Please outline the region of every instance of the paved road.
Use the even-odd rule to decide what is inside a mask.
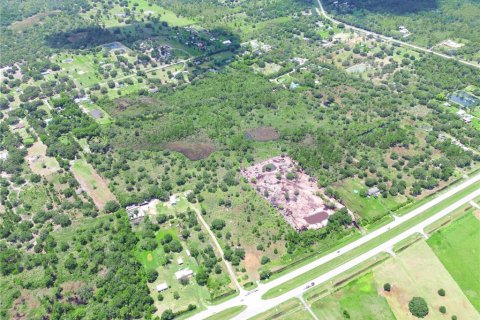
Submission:
[[[310,263],[265,284],[259,284],[258,288],[252,291],[241,294],[237,297],[215,306],[211,306],[206,310],[192,317],[192,319],[203,319],[228,308],[240,305],[246,305],[247,309],[234,319],[246,319],[262,312],[266,311],[291,298],[297,297],[303,293],[306,283],[278,297],[267,300],[262,300],[262,296],[271,289],[281,284],[305,273],[338,257],[339,256],[355,249],[369,241],[385,233],[403,223],[419,215],[439,203],[469,186],[473,184],[478,184],[479,189],[437,213],[424,221],[373,249],[351,260],[331,271],[314,280],[315,285],[321,284],[369,259],[382,252],[389,252],[395,244],[403,240],[416,233],[422,233],[425,227],[447,215],[457,208],[480,196],[480,174],[477,175],[454,187],[423,205],[400,217],[396,217],[394,221],[382,227],[343,247],[337,251],[324,256]]]
[[[447,59],[455,60],[463,64],[476,68],[480,69],[480,65],[467,61],[463,60],[426,48],[413,44],[409,43],[380,34],[350,25],[343,22],[335,19],[329,16],[324,9],[321,0],[316,0],[320,9],[316,8],[317,12],[328,20],[336,24],[342,23],[348,28],[367,35],[371,35],[386,41],[396,43],[403,46],[409,47],[416,50],[432,54]]]

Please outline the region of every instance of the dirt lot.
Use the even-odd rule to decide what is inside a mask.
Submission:
[[[165,146],[167,149],[181,153],[189,159],[195,161],[193,160],[198,160],[206,158],[217,149],[212,142],[198,142],[178,141],[175,142],[167,143]]]
[[[162,105],[162,102],[147,96],[140,96],[136,98],[118,98],[114,100],[114,107],[107,110],[112,117],[119,116],[123,114],[128,114],[130,115],[142,113],[152,110],[153,108],[158,109],[158,107]]]
[[[272,127],[259,127],[247,131],[246,134],[247,138],[257,141],[261,142],[278,140],[280,137],[280,135],[277,129]]]
[[[46,151],[47,147],[39,140],[28,149],[28,153],[26,158],[32,171],[37,174],[44,176],[48,176],[58,171],[60,167],[56,159],[55,158],[46,156]]]
[[[266,199],[281,212],[287,222],[298,231],[309,229],[317,229],[327,225],[329,215],[343,207],[332,199],[326,199],[322,191],[317,185],[317,181],[303,172],[293,160],[287,156],[278,156],[241,170],[241,174],[248,180],[256,191]]]

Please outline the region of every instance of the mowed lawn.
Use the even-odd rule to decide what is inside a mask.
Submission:
[[[445,267],[458,284],[468,298],[478,311],[480,311],[480,221],[472,212],[465,215],[448,226],[432,235],[428,243]]]
[[[429,315],[423,319],[450,319],[452,315],[456,315],[460,319],[480,319],[479,314],[432,250],[425,241],[420,241],[401,252],[395,257],[388,260],[375,268],[373,272],[375,281],[382,287],[384,283],[389,283],[393,286],[391,292],[385,292],[381,291],[386,298],[394,314],[397,319],[418,319],[409,312],[408,305],[409,301],[415,296],[422,297],[426,300],[429,308]],[[441,288],[446,291],[446,296],[442,297],[436,292]],[[447,311],[445,315],[442,315],[439,310],[440,306],[445,306]]]
[[[351,319],[379,319],[386,320],[395,318],[385,298],[378,293],[378,288],[384,284],[376,284],[372,273],[369,273],[351,282],[339,290],[326,297],[316,301],[311,304],[312,309],[319,319],[343,319],[348,314]]]
[[[314,320],[310,313],[306,310],[304,306],[300,300],[296,298],[291,299],[286,301],[267,311],[250,318],[250,320],[273,320],[271,319],[280,320]]]
[[[346,206],[351,210],[363,218],[374,218],[378,216],[381,216],[396,208],[403,203],[407,201],[406,197],[401,195],[394,197],[389,195],[386,199],[381,196],[377,197],[362,197],[360,194],[360,190],[368,188],[355,179],[349,179],[351,180],[346,180],[338,184],[335,188],[340,194],[341,198],[345,201]]]
[[[72,162],[71,169],[72,173],[79,183],[82,189],[91,197],[98,209],[103,209],[105,205],[108,201],[116,200],[116,199],[112,192],[109,190],[107,182],[96,172],[94,168],[83,159],[79,159]]]

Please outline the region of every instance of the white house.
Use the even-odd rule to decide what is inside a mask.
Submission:
[[[168,289],[169,288],[167,283],[161,283],[155,287],[155,290],[158,292],[160,292]]]
[[[193,271],[189,269],[184,269],[177,271],[175,274],[176,279],[179,280],[192,277],[193,275]]]

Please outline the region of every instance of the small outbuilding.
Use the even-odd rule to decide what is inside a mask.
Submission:
[[[369,191],[367,192],[368,196],[371,196],[376,197],[380,195],[381,193],[381,192],[378,187],[373,187],[367,190]]]
[[[182,259],[181,257],[177,259],[178,266],[179,265],[183,265],[184,261],[183,262],[183,257]]]
[[[155,288],[155,289],[157,292],[161,292],[167,290],[169,287],[167,283],[162,283],[158,284]]]

